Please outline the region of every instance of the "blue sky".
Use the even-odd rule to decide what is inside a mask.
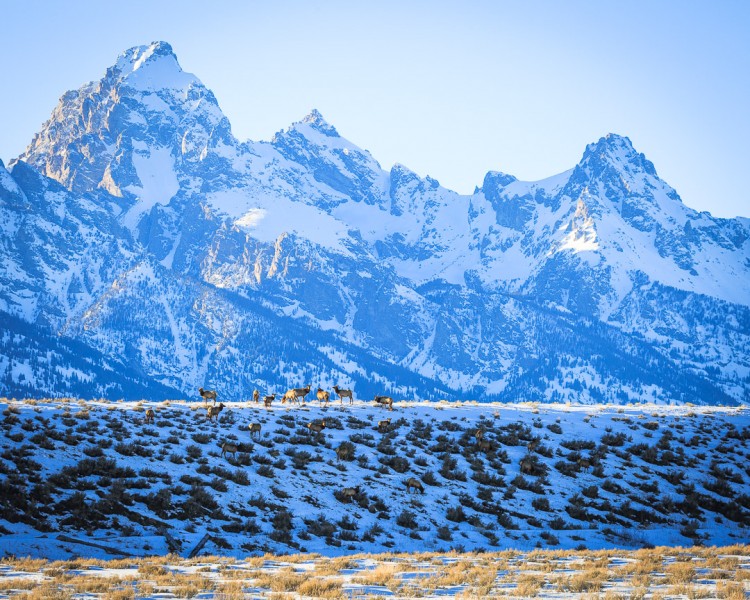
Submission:
[[[750,1],[694,2],[689,0],[429,2],[329,2],[129,1],[0,2],[0,50],[3,59],[0,100],[0,157],[7,162],[23,150],[65,91],[102,76],[123,49],[161,39],[171,43],[184,70],[195,73],[215,94],[238,139],[267,139],[316,107],[347,139],[369,150],[386,170],[396,161],[461,193],[471,192],[489,170],[500,170],[531,181],[574,167],[587,144],[610,132],[627,135],[690,206],[722,217],[750,216],[747,176],[750,161]]]

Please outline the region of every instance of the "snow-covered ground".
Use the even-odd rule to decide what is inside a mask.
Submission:
[[[35,598],[107,598],[152,600],[189,597],[218,600],[274,598],[444,598],[448,597],[471,598],[602,598],[613,599],[715,598],[744,599],[750,587],[750,546],[736,546],[720,548],[659,548],[647,550],[497,552],[476,554],[363,554],[334,558],[311,555],[265,556],[239,560],[208,556],[186,561],[173,556],[105,561],[83,559],[53,562],[29,559],[0,561],[0,597],[7,598],[31,589]]]
[[[313,552],[332,557],[361,552],[446,552],[585,548],[590,549],[739,544],[750,540],[750,468],[750,409],[708,407],[531,405],[395,402],[393,412],[364,401],[321,407],[316,400],[300,407],[277,402],[269,408],[249,402],[227,404],[216,422],[208,422],[203,402],[127,402],[59,400],[3,401],[0,458],[0,549],[7,554],[55,559],[177,553],[185,556],[208,534],[200,552],[238,557],[275,553]],[[238,453],[222,457],[220,445],[226,441],[238,445]],[[406,481],[412,477],[424,489],[407,492]],[[156,411],[154,424],[143,423],[147,407]],[[261,435],[250,438],[249,423],[261,424]],[[325,428],[317,435],[306,426],[325,422]],[[342,493],[344,488],[356,488],[352,498]],[[379,420],[391,422],[378,430]]]

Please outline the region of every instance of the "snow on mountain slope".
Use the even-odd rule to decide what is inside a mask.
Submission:
[[[244,364],[233,357],[273,330],[276,341],[299,325],[312,340],[318,335],[350,345],[342,362],[392,364],[409,383],[382,380],[411,393],[518,399],[603,401],[646,400],[706,402],[746,401],[750,392],[750,229],[747,219],[721,220],[688,208],[625,137],[611,134],[588,146],[578,166],[540,182],[522,182],[502,172],[490,172],[473,195],[459,195],[399,164],[386,172],[368,152],[345,139],[316,109],[268,142],[237,141],[213,94],[194,76],[182,71],[169,44],[157,42],[125,51],[101,80],[65,94],[47,123],[1,181],[5,202],[4,279],[12,293],[3,294],[4,310],[115,352],[125,351],[140,371],[187,392],[203,381],[235,393],[252,385],[274,386],[273,380],[260,378],[242,385]],[[25,242],[12,234],[29,221],[22,207],[27,200],[41,215],[49,204],[87,214],[86,202],[102,212],[96,222],[63,219],[65,234],[35,244],[67,258],[54,262],[40,255],[24,264]],[[15,171],[32,168],[63,185],[66,194],[52,202],[41,189],[53,184],[18,184]],[[198,306],[200,297],[210,297],[233,317],[234,327],[214,329]],[[295,362],[274,373],[291,382],[300,372],[325,379],[331,372]],[[241,330],[260,306],[274,324],[254,332]],[[78,229],[84,237],[108,239],[103,249],[88,241],[79,251]],[[131,277],[136,264],[151,274],[146,280]],[[81,279],[87,293],[62,293]],[[365,372],[368,389],[377,390],[379,378]],[[116,308],[131,311],[126,319],[116,317]],[[142,328],[159,314],[150,332]],[[430,381],[423,390],[411,383]]]

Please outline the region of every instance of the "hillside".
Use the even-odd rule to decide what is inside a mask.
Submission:
[[[396,402],[393,411],[368,403],[292,406],[275,403],[270,409],[250,403],[227,403],[216,422],[208,422],[202,402],[169,401],[160,403],[59,400],[4,400],[0,446],[0,525],[3,552],[54,559],[82,555],[188,553],[208,533],[210,537],[201,552],[238,556],[277,553],[312,552],[335,556],[357,552],[559,548],[636,548],[660,545],[744,543],[750,536],[750,490],[747,460],[750,449],[750,411],[743,408],[568,406]],[[239,453],[222,457],[219,445],[227,440],[239,445]],[[405,480],[414,477],[425,491],[407,490]],[[145,410],[151,406],[156,413],[154,423],[144,424]],[[325,420],[325,428],[317,435],[306,426]],[[259,422],[262,431],[252,439],[247,425]],[[351,451],[339,461],[336,450],[344,446]],[[377,421],[391,418],[390,423],[378,431]],[[482,445],[474,436],[480,427],[484,433]],[[350,498],[343,488],[359,488]],[[70,538],[112,549],[81,544]]]
[[[564,172],[530,183],[499,171],[488,172],[472,194],[458,194],[398,163],[387,171],[367,150],[348,140],[315,109],[267,141],[237,140],[214,94],[194,75],[183,70],[168,42],[156,42],[125,50],[100,78],[64,93],[49,118],[19,157],[0,169],[0,325],[0,394],[11,397],[170,398],[191,396],[199,386],[219,389],[224,398],[240,401],[253,390],[311,382],[329,389],[335,384],[354,388],[362,398],[383,392],[414,400],[464,399],[515,402],[743,404],[750,400],[750,220],[720,219],[689,207],[626,136],[609,133],[583,148],[580,161]]]

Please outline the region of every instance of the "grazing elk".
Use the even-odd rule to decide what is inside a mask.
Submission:
[[[313,422],[309,423],[306,427],[307,427],[310,433],[314,432],[319,435],[326,427],[325,419],[320,424]]]
[[[155,415],[155,411],[151,408],[150,408],[146,410],[145,417],[145,424],[154,423]]]
[[[390,427],[391,419],[389,418],[387,419],[378,421],[378,423],[377,427],[379,432],[382,433],[387,432]]]
[[[275,399],[276,394],[271,394],[273,395],[268,395],[264,397],[264,405],[266,408],[270,407],[272,403]]]
[[[349,446],[342,444],[336,449],[337,461],[345,460],[349,460],[352,454],[352,450],[351,446]]]
[[[250,423],[248,427],[251,436],[252,438],[253,434],[257,434],[258,438],[260,438],[261,430],[261,424],[259,423]]]
[[[340,493],[342,497],[348,499],[350,503],[360,492],[360,486],[352,487],[343,488]]]
[[[221,446],[222,451],[221,455],[223,459],[228,454],[232,454],[232,459],[236,458],[236,453],[238,450],[238,445],[227,442],[224,442]]]
[[[330,398],[330,394],[329,392],[322,389],[323,388],[318,388],[316,394],[317,398],[322,405],[323,401],[327,405],[328,405]]]
[[[407,493],[410,493],[412,488],[419,491],[422,494],[424,494],[424,488],[422,482],[417,479],[413,477],[408,479],[405,483]]]
[[[217,395],[216,390],[205,390],[201,387],[198,391],[201,396],[204,400],[204,403],[207,404],[208,400],[213,400],[214,405],[216,403]]]
[[[252,396],[254,402],[257,403],[258,403],[260,398],[260,394],[259,390],[255,389]]]
[[[381,406],[388,406],[389,410],[394,410],[392,409],[393,403],[393,399],[389,396],[382,396],[376,395],[374,399],[375,403]]]
[[[218,416],[223,409],[225,404],[221,403],[217,406],[208,407],[207,412],[207,417],[209,421],[212,421],[215,416],[218,422]]]
[[[353,394],[352,390],[348,389],[342,389],[337,386],[333,386],[333,389],[340,399],[342,406],[345,397],[349,398],[350,404],[353,404]]]

